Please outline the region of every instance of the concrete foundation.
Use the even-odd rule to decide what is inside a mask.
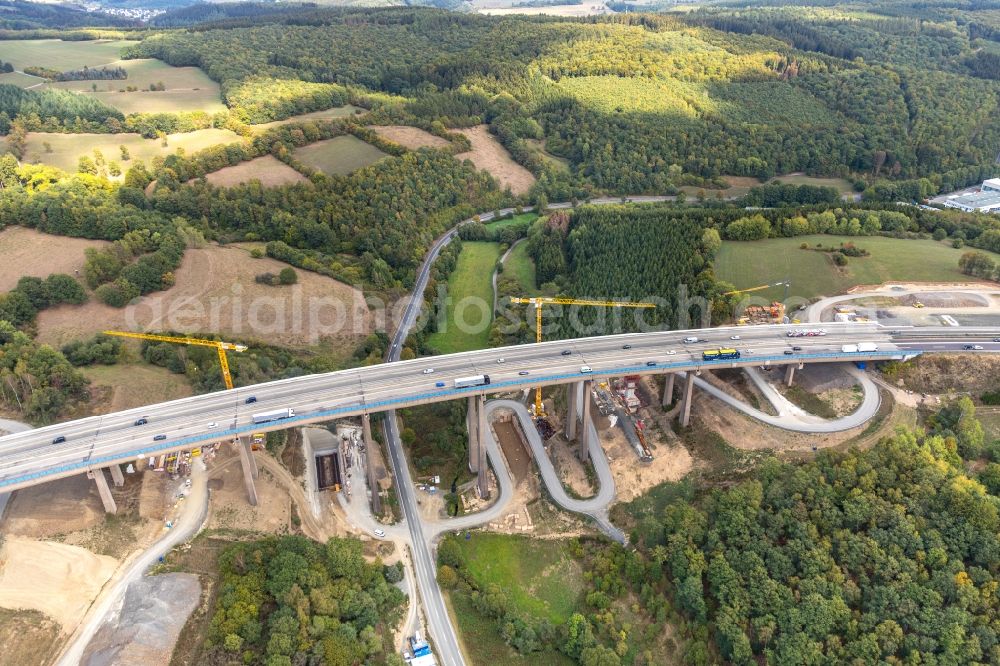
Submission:
[[[254,471],[256,467],[248,441],[242,441],[238,439],[234,443],[239,453],[240,459],[248,501],[253,506],[258,505],[258,499],[254,479]]]
[[[591,417],[592,389],[593,380],[582,381],[583,387],[582,398],[583,402],[582,409],[582,421],[581,425],[582,431],[581,443],[579,449],[579,457],[581,461],[586,462],[589,460],[591,439],[593,431]]]
[[[688,427],[690,423],[690,416],[693,394],[695,375],[694,371],[687,371],[685,378],[685,382],[683,390],[681,414],[680,415],[680,425],[683,427]]]
[[[89,471],[87,475],[95,480],[105,511],[110,514],[117,514],[117,506],[110,489],[103,469]]]
[[[661,398],[661,406],[669,406],[673,401],[673,393],[676,374],[674,373],[667,373],[663,394]]]
[[[371,496],[371,506],[373,514],[377,517],[382,515],[380,490],[376,476],[376,471],[371,453],[378,445],[372,435],[369,413],[362,416],[363,434],[366,450],[365,454],[366,460],[366,468],[367,482]]]
[[[114,464],[108,467],[109,471],[110,470],[113,482],[116,487],[122,487],[124,484],[124,477],[120,465]]]

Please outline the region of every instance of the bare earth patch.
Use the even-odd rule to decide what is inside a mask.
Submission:
[[[91,381],[92,409],[94,414],[103,414],[135,408],[143,405],[169,401],[189,396],[193,393],[185,375],[175,374],[164,368],[146,364],[120,364],[112,366],[93,366],[81,368],[81,372]]]
[[[74,275],[75,271],[82,269],[85,260],[84,249],[94,247],[101,247],[107,244],[105,241],[74,238],[45,234],[32,229],[13,226],[0,231],[0,256],[3,260],[0,264],[0,292],[8,291],[14,288],[19,278],[25,276],[46,277],[53,273],[63,273]]]
[[[254,276],[267,272],[276,274],[288,265],[269,258],[253,259],[247,251],[236,247],[212,247],[188,250],[176,274],[176,285],[169,290],[148,295],[126,308],[118,309],[93,301],[81,306],[61,306],[40,312],[38,319],[39,341],[55,345],[90,336],[105,329],[173,331],[194,334],[210,332],[229,337],[264,340],[272,345],[307,346],[326,340],[347,346],[367,334],[371,328],[371,315],[360,291],[327,277],[297,268],[298,284],[278,287],[256,284]]]
[[[73,531],[88,529],[104,520],[104,512],[95,483],[82,474],[18,490],[11,496],[2,526],[2,534],[40,539],[53,538]]]
[[[687,450],[676,437],[668,438],[660,432],[647,431],[647,443],[653,455],[653,460],[648,463],[642,463],[620,428],[616,426],[601,433],[601,444],[609,460],[616,490],[616,501],[628,502],[659,484],[668,481],[677,481],[684,477],[693,467],[693,459]]]
[[[104,584],[111,576],[118,564],[114,558],[97,555],[83,548],[49,541],[41,541],[15,536],[7,536],[0,552],[0,607],[37,610],[51,617],[64,627],[75,627]]]
[[[451,144],[447,140],[415,127],[399,125],[392,126],[372,126],[368,127],[382,137],[409,149],[414,150],[422,147],[443,148],[447,147]]]
[[[211,509],[207,529],[241,529],[272,533],[280,533],[287,530],[291,523],[291,500],[288,492],[275,481],[268,470],[261,470],[259,478],[255,480],[258,496],[258,506],[251,506],[247,501],[241,466],[235,457],[214,468],[211,473]],[[258,456],[270,455],[261,451]]]
[[[210,183],[218,187],[229,187],[257,180],[265,187],[271,187],[307,181],[306,177],[294,169],[269,154],[237,165],[224,168],[206,175],[205,179]]]
[[[3,647],[0,663],[6,664],[43,665],[49,664],[55,657],[59,645],[57,641],[61,630],[58,624],[44,614],[31,610],[14,611],[0,608],[0,643]]]
[[[510,186],[512,192],[518,195],[526,193],[535,182],[535,177],[529,170],[514,161],[506,150],[488,130],[487,125],[479,125],[471,128],[455,130],[466,136],[471,141],[472,151],[455,155],[458,160],[469,159],[477,168],[488,172],[500,183],[501,187]]]

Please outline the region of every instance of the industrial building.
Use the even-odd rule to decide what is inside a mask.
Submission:
[[[942,202],[945,207],[954,208],[967,212],[1000,212],[1000,178],[994,178],[984,181],[978,191],[949,197]]]

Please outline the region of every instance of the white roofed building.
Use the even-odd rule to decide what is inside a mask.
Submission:
[[[968,212],[984,212],[989,213],[1000,212],[1000,178],[994,178],[983,181],[980,191],[950,196],[942,202],[945,207],[953,208]]]

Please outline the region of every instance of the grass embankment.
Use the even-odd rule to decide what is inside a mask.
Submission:
[[[492,305],[492,272],[500,253],[500,244],[489,242],[464,242],[457,264],[448,281],[447,319],[427,341],[430,346],[442,353],[453,353],[485,348],[488,344]]]
[[[525,296],[535,295],[538,291],[535,266],[532,258],[528,255],[526,242],[521,242],[511,252],[504,265],[504,275],[512,277],[516,280]]]
[[[541,540],[518,536],[473,532],[468,540],[461,538],[454,540],[460,545],[466,564],[466,570],[481,588],[494,584],[502,589],[517,609],[538,618],[545,618],[554,624],[562,624],[582,605],[583,573],[581,566],[572,556],[566,540]],[[474,608],[468,593],[459,588],[449,593],[451,604],[470,663],[479,664],[572,664],[564,655],[550,650],[522,656],[505,644],[493,620],[484,617]]]
[[[971,279],[959,271],[958,260],[967,249],[957,249],[940,242],[929,240],[908,240],[883,237],[859,237],[810,235],[797,237],[744,242],[724,241],[715,263],[715,270],[719,279],[732,283],[738,288],[748,288],[767,282],[790,279],[789,295],[807,298],[841,293],[854,286],[865,284],[879,284],[890,281],[939,282],[964,282]],[[799,249],[804,242],[812,249],[821,244],[825,247],[835,247],[843,243],[851,243],[870,252],[870,257],[850,258],[847,267],[835,267],[829,253]],[[783,299],[783,287],[755,292],[755,296],[767,299]],[[995,260],[1000,260],[1000,255],[994,255]]]
[[[530,223],[537,219],[538,215],[532,212],[518,214],[512,216],[512,217],[486,223],[486,227],[492,230],[496,230],[517,224]]]
[[[783,392],[784,396],[794,404],[809,413],[827,419],[836,419],[839,415],[829,403],[819,396],[797,385],[784,388]]]

